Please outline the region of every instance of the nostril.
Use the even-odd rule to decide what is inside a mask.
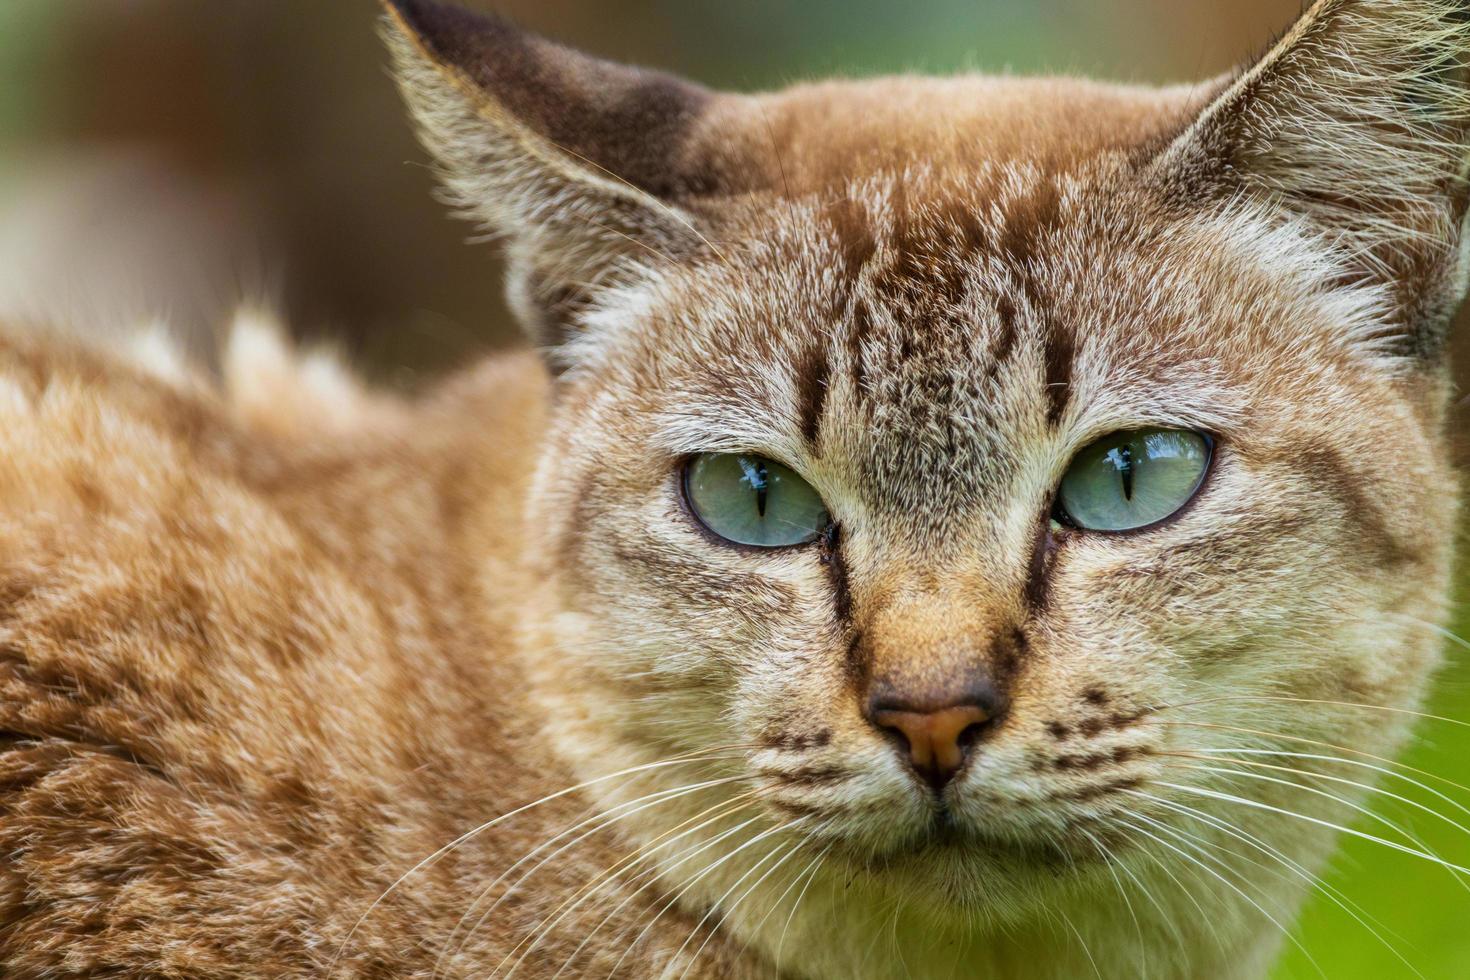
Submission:
[[[977,704],[964,704],[933,710],[912,710],[905,707],[890,706],[874,707],[869,713],[870,720],[878,727],[901,740],[911,766],[937,790],[942,789],[964,765],[969,750],[988,726],[993,716]]]
[[[968,756],[970,750],[994,724],[996,720],[994,717],[987,717],[984,721],[973,723],[966,727],[959,735],[959,744],[964,754]]]

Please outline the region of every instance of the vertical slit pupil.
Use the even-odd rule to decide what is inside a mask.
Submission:
[[[1134,468],[1132,446],[1124,445],[1110,451],[1108,456],[1119,474],[1125,499],[1131,503],[1133,495],[1134,475]]]
[[[766,510],[768,494],[768,472],[764,461],[741,458],[739,462],[747,482],[756,493],[756,504],[758,516],[764,518]]]

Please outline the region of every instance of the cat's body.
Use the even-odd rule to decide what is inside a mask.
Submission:
[[[432,866],[395,881],[468,831],[577,782],[546,742],[546,725],[515,647],[525,596],[538,582],[524,571],[518,506],[539,454],[547,381],[536,359],[519,355],[485,363],[418,405],[365,394],[327,360],[295,358],[268,326],[248,317],[236,331],[220,389],[145,346],[123,358],[11,335],[0,348],[4,454],[0,554],[4,590],[0,847],[9,855],[0,896],[4,960],[13,975],[309,976],[486,975],[587,883],[632,851],[622,838],[597,833],[554,855],[590,829],[587,798],[573,793],[493,825]],[[944,935],[928,913],[855,898],[842,877],[806,887],[803,904],[823,911],[808,924],[773,915],[797,960],[820,976],[1077,976],[1096,956],[1105,972],[1146,961],[1164,969],[1182,942],[1200,954],[1191,967],[1209,976],[1256,975],[1277,945],[1268,933],[1250,953],[1215,920],[1152,921],[1141,942],[1119,908],[1072,907],[1068,927],[1051,920],[999,936]],[[712,934],[646,878],[615,880],[544,936],[518,972],[547,977],[569,962],[571,976],[655,976],[675,962],[697,977],[773,977],[778,973],[731,938]],[[476,921],[532,865],[525,892]],[[1069,928],[1098,929],[1096,952],[1075,943]],[[625,954],[653,916],[661,925]],[[594,925],[607,941],[582,945]]]
[[[150,369],[33,337],[0,346],[0,909],[0,957],[15,975],[403,976],[978,977],[1256,977],[1264,972],[1378,762],[1396,752],[1437,660],[1456,496],[1444,445],[1443,332],[1463,289],[1464,86],[1441,67],[1467,48],[1459,4],[1330,1],[1241,79],[1161,92],[1063,81],[889,80],[736,98],[591,61],[492,23],[419,2],[394,4],[389,28],[407,93],[460,201],[511,238],[514,304],[541,341],[559,344],[553,376],[525,355],[483,365],[417,402],[365,393],[325,361],[296,358],[259,327],[238,332],[218,386],[156,355]],[[1094,439],[1150,425],[1199,433],[1215,454],[1190,498],[1166,519],[1114,536],[1053,520],[1058,478]],[[694,512],[688,460],[743,452],[777,460],[817,488],[832,521],[809,541],[769,551],[725,540]],[[942,781],[918,750],[926,734],[881,719],[977,711]],[[1276,87],[1330,98],[1329,110],[1298,120]]]
[[[569,795],[466,843],[436,869],[405,880],[354,935],[353,928],[400,874],[469,828],[574,782],[549,750],[511,639],[527,582],[519,573],[517,505],[536,459],[546,379],[534,357],[486,363],[420,405],[370,398],[321,356],[296,361],[269,327],[247,317],[225,359],[232,385],[218,393],[145,345],[136,357],[98,356],[62,342],[9,338],[0,356],[5,425],[4,635],[0,847],[11,857],[0,880],[0,943],[8,975],[322,976],[334,964],[347,975],[426,976],[468,904],[518,857],[583,816],[585,801]],[[521,897],[441,963],[451,975],[475,975],[502,955],[561,892]],[[623,852],[597,838],[541,872],[568,883],[593,875]],[[584,933],[566,928],[531,961],[538,971],[568,955]],[[657,911],[653,894],[613,921],[617,931]],[[617,957],[605,950],[585,962],[609,970]],[[694,919],[672,912],[673,928],[693,928]]]

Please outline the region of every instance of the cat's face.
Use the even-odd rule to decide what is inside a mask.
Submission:
[[[1179,752],[1255,742],[1251,734],[1209,729],[1210,724],[1358,745],[1385,720],[1269,698],[1273,696],[1410,705],[1431,662],[1451,505],[1437,446],[1404,393],[1403,368],[1373,336],[1385,299],[1371,288],[1331,290],[1328,260],[1290,229],[1273,230],[1246,210],[1226,218],[1170,217],[1114,163],[1067,175],[1005,167],[938,200],[914,199],[937,180],[924,172],[858,184],[840,206],[756,207],[720,239],[725,258],[630,289],[598,313],[599,349],[564,377],[559,427],[544,459],[533,518],[556,557],[559,653],[607,738],[639,742],[653,758],[731,747],[767,813],[858,861],[893,862],[974,903],[1009,898],[994,874],[997,859],[1054,879],[1058,863],[1099,861],[1101,841],[1128,835],[1119,817],[1167,812],[1149,796],[1219,810],[1166,784],[1217,785]],[[1160,525],[1122,534],[1066,527],[1054,519],[1059,481],[1083,448],[1114,433],[1154,427],[1208,434],[1214,453],[1199,489]],[[766,549],[727,542],[701,524],[686,494],[686,461],[708,452],[774,459],[801,476],[824,500],[832,528],[807,544]],[[879,691],[944,700],[980,673],[1006,704],[940,792],[910,764],[905,741],[872,721],[869,704]]]
[[[903,81],[813,87],[775,96],[725,98],[667,78],[599,64],[505,28],[420,3],[398,4],[404,85],[461,201],[511,238],[515,304],[561,365],[555,417],[528,512],[543,615],[530,637],[559,748],[587,778],[689,756],[711,767],[733,809],[874,881],[953,909],[1004,911],[1095,871],[1105,851],[1160,850],[1160,834],[1249,826],[1280,843],[1300,830],[1269,808],[1339,821],[1342,809],[1275,784],[1244,751],[1388,753],[1403,734],[1394,714],[1349,706],[1412,707],[1435,663],[1454,504],[1443,446],[1442,334],[1463,290],[1463,96],[1433,46],[1464,40],[1444,27],[1450,4],[1326,2],[1240,81],[1161,93],[1049,82]],[[1198,473],[1140,528],[1095,526],[1058,506],[1059,487],[1100,440],[1150,430],[1172,431],[1199,449]],[[739,543],[703,515],[689,467],[714,456],[777,462],[814,497],[809,532],[778,548]],[[670,806],[628,822],[643,840],[693,826],[689,810]],[[693,778],[673,765],[640,781],[671,792]],[[600,788],[610,802],[631,800],[615,780]]]

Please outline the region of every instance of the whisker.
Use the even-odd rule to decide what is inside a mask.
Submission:
[[[1301,759],[1327,762],[1363,768],[1384,776],[1401,780],[1421,791],[1431,795],[1443,801],[1466,815],[1470,817],[1470,808],[1447,795],[1420,781],[1385,767],[1378,766],[1354,760],[1312,753],[1300,753],[1262,749],[1201,749],[1195,748],[1188,751],[1209,755],[1229,753]],[[1458,785],[1446,780],[1452,787]],[[1466,788],[1465,792],[1470,792],[1470,788]]]
[[[1160,831],[1181,842],[1194,853],[1226,872],[1237,875],[1243,879],[1243,875],[1219,854],[1234,858],[1268,874],[1277,880],[1284,880],[1284,875],[1278,870],[1248,857],[1207,838],[1179,827],[1174,827],[1163,821],[1149,819],[1149,824]]]
[[[1271,913],[1234,883],[1225,878],[1204,862],[1185,851],[1132,822],[1127,818],[1123,818],[1122,822],[1198,867],[1225,885],[1246,901],[1264,916],[1304,954],[1318,974],[1326,980],[1326,976],[1315,959],[1300,941]],[[1157,828],[1166,829],[1167,825],[1162,824],[1142,814],[1135,813],[1134,816]]]
[[[1222,756],[1232,763],[1334,782],[1388,798],[1428,814],[1447,824],[1463,834],[1470,836],[1470,830],[1452,818],[1422,803],[1380,787],[1333,775],[1299,768],[1236,758],[1224,754],[1231,750],[1203,750],[1199,752],[1160,752],[1159,755],[1207,761],[1212,761]],[[1412,780],[1407,781],[1438,796],[1463,810],[1454,800]],[[1387,775],[1394,776],[1398,775],[1389,771]]]
[[[1397,769],[1412,773],[1470,794],[1470,787],[1433,772],[1402,763],[1396,760],[1352,748],[1314,739],[1250,728],[1201,722],[1179,721],[1160,721],[1154,723],[1167,726],[1190,727],[1252,735],[1270,740],[1323,748],[1375,761]]]
[[[904,895],[900,893],[895,897],[893,914],[890,921],[889,936],[894,958],[903,968],[906,980],[913,980],[898,933],[898,927],[901,916],[908,904]]]
[[[461,929],[483,899],[524,863],[564,838],[575,833],[591,823],[595,826],[555,850],[539,861],[508,887],[480,917],[458,945],[456,955],[462,951],[472,936],[505,900],[542,867],[562,854],[615,823],[633,816],[653,806],[679,799],[703,790],[739,782],[742,777],[735,776],[657,791],[598,812],[540,844],[513,863],[485,888],[465,912],[445,942],[432,976],[437,976],[440,964],[446,957]]]
[[[1470,650],[1470,642],[1460,636],[1451,630],[1438,624],[1415,617],[1399,614],[1401,618],[1418,625],[1426,627],[1465,650]]]
[[[765,923],[795,887],[805,874],[806,868],[793,877],[786,887],[771,904],[766,913],[751,931],[751,936],[747,937],[741,948],[741,956],[748,948],[752,937],[758,933]],[[798,842],[797,851],[811,844],[828,824],[829,820],[822,823],[813,828]],[[808,867],[815,863],[818,858],[814,856]]]
[[[1218,929],[1214,927],[1212,917],[1207,914],[1192,891],[1185,886],[1174,873],[1169,864],[1147,849],[1141,849],[1142,853],[1169,878],[1191,903],[1199,913],[1201,921],[1211,923],[1210,933],[1215,943],[1216,947],[1225,952],[1224,942],[1219,933]],[[1166,918],[1175,929],[1178,936],[1178,927],[1173,921],[1173,917],[1166,914]]]
[[[401,875],[371,903],[342,940],[329,965],[328,972],[332,970],[360,927],[379,906],[409,878],[481,833],[503,822],[537,807],[610,780],[660,768],[726,757],[706,753],[720,753],[732,748],[751,747],[750,745],[734,745],[715,748],[664,761],[642,764],[589,780],[549,794],[490,820],[454,839],[420,861]]]
[[[1209,813],[1184,804],[1141,791],[1127,790],[1131,794],[1155,803],[1183,816],[1202,821],[1278,861],[1292,870],[1304,879],[1325,890],[1334,901],[1341,899],[1355,910],[1370,919],[1379,927],[1384,927],[1364,909],[1345,894],[1272,845],[1251,833]]]
[[[492,973],[497,973],[516,953],[520,954],[511,970],[512,974],[528,956],[544,942],[559,921],[599,890],[600,886],[584,893],[581,888],[575,901],[564,900],[557,910],[545,917],[505,955]],[[684,837],[749,808],[745,801],[753,794],[748,793],[731,800],[722,801],[711,808],[718,811],[679,836]],[[694,856],[713,846],[752,821],[747,821],[735,828],[729,829],[701,845],[686,848],[672,867],[677,867]],[[622,908],[628,901],[655,882],[658,869],[656,865],[634,877],[635,879],[654,874],[645,885],[626,898],[617,908]],[[635,851],[639,858],[638,864],[660,848]],[[617,913],[615,909],[606,919]],[[604,879],[605,884],[612,879]]]
[[[789,928],[811,884],[819,872],[820,866],[836,842],[831,842],[816,855],[803,873],[808,876],[806,882],[802,887],[795,900],[784,924],[778,942],[774,962],[778,964],[782,963],[782,953]]]
[[[557,922],[625,870],[647,861],[656,852],[683,838],[744,809],[747,801],[756,794],[753,790],[729,800],[718,803],[689,818],[624,857],[600,874],[576,893],[573,898],[563,902],[562,908],[553,913],[556,917],[546,928],[554,928]],[[619,913],[630,901],[645,889],[641,888],[627,896],[602,919],[583,939],[552,979],[558,977],[575,959],[604,924]],[[649,871],[635,876],[630,884],[649,873],[657,870],[656,866]],[[681,833],[675,833],[694,821],[701,821]],[[707,819],[703,819],[716,810],[720,811]],[[664,841],[671,833],[676,835]]]
[[[1387,817],[1367,807],[1332,793],[1297,782],[1250,771],[1213,766],[1174,764],[1170,763],[1171,768],[1188,769],[1255,780],[1283,786],[1322,797],[1347,807],[1358,813],[1382,824],[1398,834],[1428,854],[1434,853],[1413,835]],[[1371,791],[1376,788],[1345,781]],[[1239,759],[1242,765],[1248,764]]]
[[[797,849],[799,843],[791,843],[781,852],[773,851],[761,858],[734,883],[719,900],[711,905],[711,911],[718,909],[722,906],[730,893],[775,853],[780,853],[780,858],[749,887],[730,907],[729,911],[721,914],[719,925],[711,927],[703,941],[681,974],[679,980],[683,980],[699,959],[714,936],[715,932],[753,891],[773,873],[780,868]],[[705,922],[710,913],[708,911],[690,933],[691,938]],[[682,945],[675,958],[684,950]]]
[[[1097,980],[1104,980],[1103,976],[1094,957],[1089,945],[1064,910],[1057,907],[1056,911],[1072,934],[1077,940],[1089,963]]]
[[[1470,874],[1470,870],[1432,855],[1401,844],[1308,815],[1274,806],[1263,802],[1199,787],[1160,781],[1157,785],[1176,790],[1279,814],[1382,845],[1428,862],[1452,869],[1463,874]]]
[[[1332,793],[1296,782],[1269,776],[1260,773],[1206,766],[1175,766],[1220,774],[1224,774],[1276,784],[1318,795],[1348,807],[1356,812],[1380,823],[1397,833],[1425,853],[1439,859],[1439,855],[1419,838],[1382,814]],[[1372,793],[1379,793],[1414,806],[1442,819],[1461,831],[1466,832],[1459,824],[1437,812],[1391,792],[1349,780],[1275,766],[1269,766],[1282,771],[1293,772],[1306,776],[1337,780]],[[1453,872],[1448,872],[1465,891],[1470,895],[1470,884]],[[1267,764],[1231,759],[1241,765],[1267,766]]]
[[[1412,972],[1423,979],[1420,972],[1379,930],[1385,926],[1359,905],[1336,888],[1281,852],[1248,832],[1237,828],[1202,811],[1148,793],[1130,791],[1185,817],[1198,820],[1239,840],[1286,867],[1303,880],[1322,892],[1326,897],[1350,916]]]
[[[653,927],[662,917],[671,908],[700,881],[748,847],[762,839],[770,833],[778,830],[785,829],[784,825],[757,834],[752,838],[724,855],[698,873],[666,901],[655,915],[643,928],[632,942],[628,944],[608,975],[608,980],[614,976],[629,952],[638,946]],[[761,819],[758,815],[721,835],[716,841],[745,828]]]
[[[1133,905],[1115,867],[1115,858],[1098,837],[1083,828],[1082,833],[1098,852],[1103,859],[1115,884],[1118,893],[1124,903],[1132,922],[1140,950],[1145,946],[1142,927]],[[1149,894],[1130,872],[1129,876],[1144,893]]]
[[[1234,858],[1268,874],[1279,881],[1286,878],[1279,870],[1182,828],[1172,827],[1160,821],[1156,821],[1140,816],[1152,825],[1178,839],[1184,841],[1192,850],[1216,864],[1223,869],[1238,874],[1226,861],[1210,853],[1209,848]],[[1410,970],[1423,979],[1421,974],[1390,944],[1374,929],[1340,901],[1339,905],[1408,966]],[[1315,886],[1319,884],[1315,877],[1293,862],[1282,860],[1288,869],[1297,873],[1309,884]],[[1269,856],[1282,857],[1273,849],[1262,851]],[[1168,802],[1156,797],[1149,797],[1159,802]],[[1328,898],[1336,898],[1329,893]]]
[[[1157,706],[1154,710],[1161,711],[1214,703],[1237,702],[1268,702],[1306,704],[1359,708],[1379,711],[1450,724],[1470,729],[1470,722],[1408,709],[1357,702],[1352,702],[1322,699],[1299,698],[1286,696],[1251,694],[1243,695],[1220,696],[1175,704]]]

